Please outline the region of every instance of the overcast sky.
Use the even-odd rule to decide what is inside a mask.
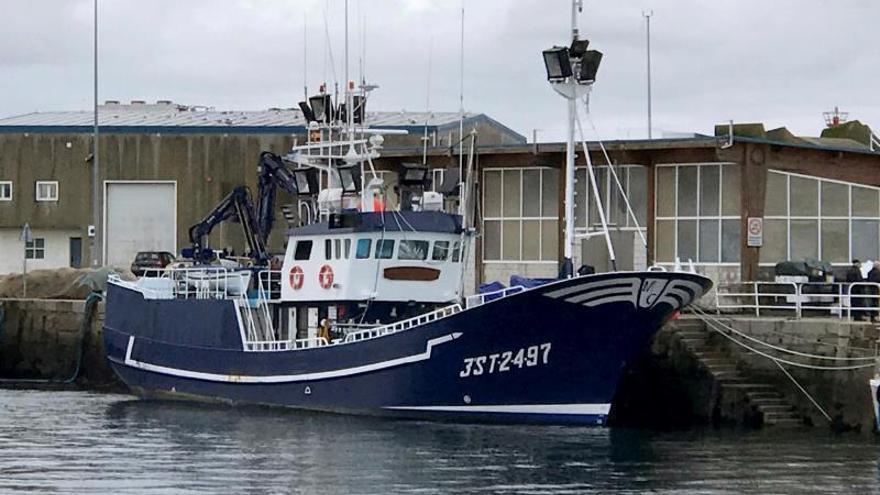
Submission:
[[[603,137],[642,137],[646,135],[645,9],[652,9],[654,131],[711,133],[714,124],[727,121],[762,121],[769,128],[784,125],[799,135],[818,135],[823,125],[822,112],[838,105],[853,118],[880,127],[880,28],[880,0],[587,0],[579,20],[582,36],[605,55],[593,95],[592,116]],[[333,82],[333,71],[326,57],[325,12],[338,80],[342,80],[344,0],[99,0],[100,100],[169,99],[179,103],[242,110],[295,106],[302,96],[304,80],[304,40],[308,42],[307,81],[312,90],[325,78]],[[539,129],[539,140],[563,138],[565,102],[551,91],[545,80],[540,50],[569,40],[570,0],[465,0],[465,109],[489,115],[531,138],[532,129]],[[425,110],[430,57],[430,108],[435,111],[459,110],[459,41],[461,0],[350,0],[351,76],[357,76],[362,38],[366,41],[365,71],[368,81],[379,85],[370,110]],[[3,15],[0,37],[0,116],[52,110],[88,110],[92,104],[92,0],[1,0]]]

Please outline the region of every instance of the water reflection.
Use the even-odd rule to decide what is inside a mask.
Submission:
[[[805,432],[757,432],[726,430],[666,432],[560,427],[465,425],[380,419],[269,409],[136,401],[123,396],[51,392],[0,391],[0,493],[23,491],[97,493],[575,493],[593,492],[656,493],[877,492],[879,450],[872,437],[852,435],[835,436],[816,430]]]

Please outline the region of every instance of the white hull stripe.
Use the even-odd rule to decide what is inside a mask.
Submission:
[[[185,378],[216,382],[237,383],[287,383],[304,382],[357,375],[430,359],[433,346],[449,342],[459,337],[462,333],[457,332],[435,338],[427,341],[425,352],[381,362],[349,368],[320,372],[286,375],[251,376],[247,375],[234,375],[210,373],[173,368],[134,360],[131,356],[134,343],[134,336],[129,337],[127,349],[124,363],[130,367],[163,374]]]
[[[440,406],[391,406],[384,409],[399,410],[449,412],[476,413],[504,413],[527,414],[551,414],[574,415],[607,415],[610,410],[611,404],[540,404],[506,405]]]

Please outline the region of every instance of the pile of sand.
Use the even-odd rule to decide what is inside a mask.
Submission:
[[[106,288],[107,277],[112,274],[117,274],[126,280],[135,280],[134,276],[130,271],[106,267],[95,270],[67,268],[36,270],[27,272],[27,298],[38,299],[85,299],[92,292],[96,291],[103,292]],[[22,274],[11,274],[0,277],[0,298],[23,298]]]

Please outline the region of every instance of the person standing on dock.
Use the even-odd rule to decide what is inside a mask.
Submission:
[[[865,314],[864,310],[855,309],[864,307],[864,298],[857,296],[863,293],[866,287],[858,285],[850,288],[850,301],[852,317],[857,320],[862,319]],[[845,280],[847,284],[859,283],[864,281],[862,273],[860,260],[854,259],[850,268],[846,271]]]

